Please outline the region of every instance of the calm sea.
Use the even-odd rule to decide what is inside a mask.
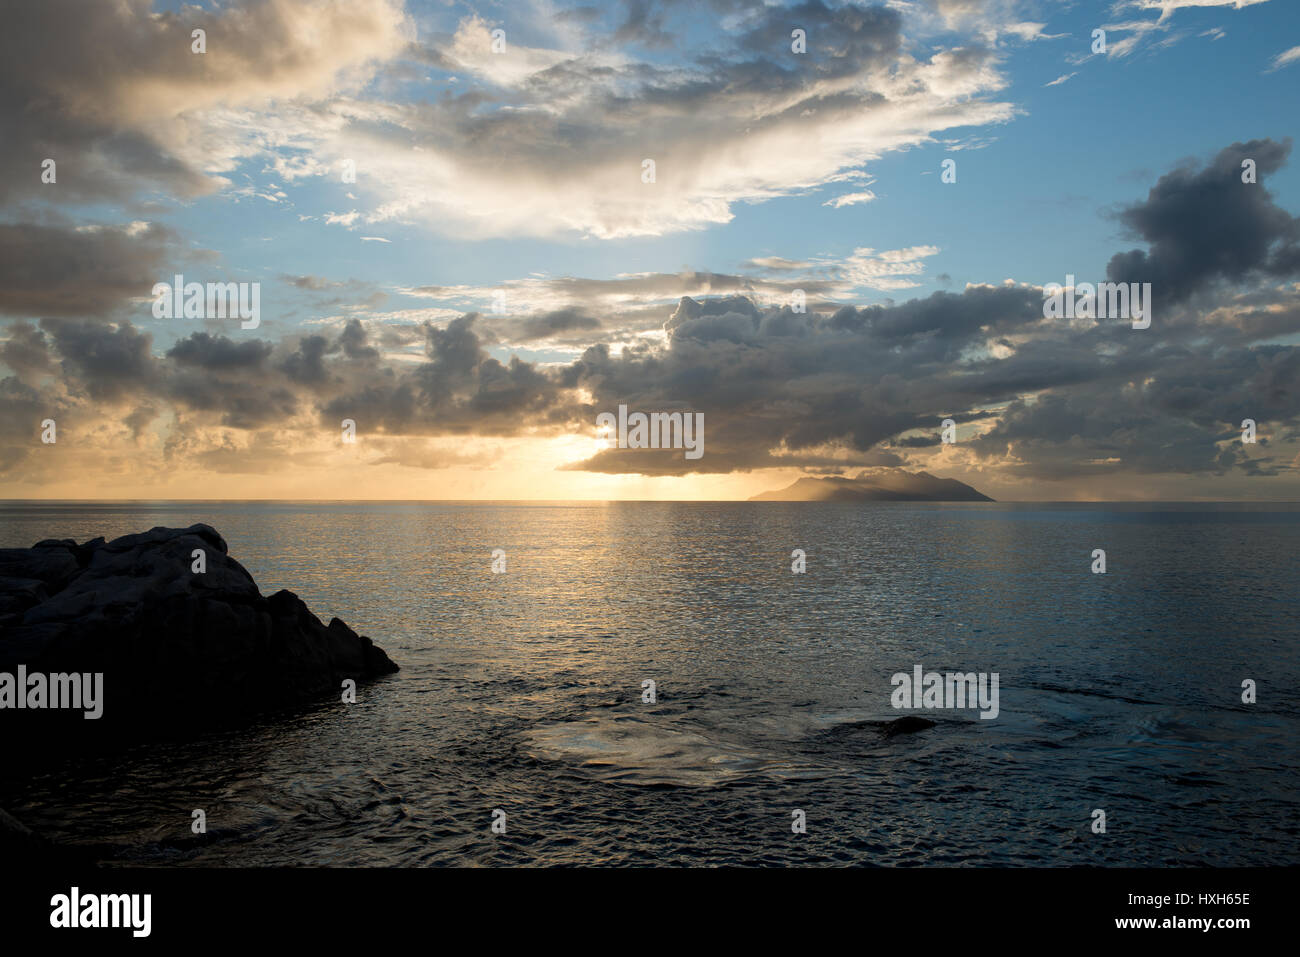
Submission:
[[[60,766],[36,778],[0,780],[0,804],[36,830],[91,849],[109,863],[187,865],[668,864],[1231,865],[1300,863],[1300,588],[1300,506],[680,503],[344,503],[0,504],[0,546],[27,546],[44,537],[86,539],[207,521],[266,592],[295,590],[323,621],[337,615],[385,648],[402,672],[361,688],[357,704],[330,701],[244,731]],[[982,721],[975,710],[915,712],[939,722],[932,730],[885,739],[870,722],[893,720],[891,674],[924,670],[999,673],[1000,714]],[[205,809],[209,834],[189,833],[194,808]],[[1091,573],[1093,549],[1106,549],[1107,573]],[[793,549],[806,551],[807,573],[791,573]],[[1257,682],[1258,702],[1242,703],[1242,680]],[[505,550],[506,572],[491,572],[493,549]],[[1094,810],[1106,812],[1106,834],[1092,833]],[[795,809],[805,812],[807,833],[791,833]],[[505,812],[505,834],[492,833],[495,809]],[[642,702],[645,681],[655,681],[656,703]]]

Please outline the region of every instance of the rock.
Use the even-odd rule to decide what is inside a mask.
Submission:
[[[41,856],[47,849],[46,843],[19,821],[0,808],[0,857],[8,862]]]
[[[96,866],[101,858],[94,855],[99,849],[93,845],[61,844],[36,833],[6,811],[0,807],[0,860],[11,866],[22,864],[45,869],[66,868],[86,868]]]
[[[70,540],[41,542],[29,549],[0,549],[0,671],[15,674],[19,664],[29,673],[103,673],[103,718],[87,721],[81,712],[0,709],[0,729],[45,735],[91,737],[109,728],[132,731],[239,723],[253,715],[340,692],[343,679],[365,680],[398,671],[383,650],[336,618],[325,627],[297,596],[285,589],[265,598],[248,572],[228,554],[226,542],[212,526],[197,524],[185,529],[158,528],[106,542],[101,538],[79,545]],[[206,553],[206,572],[191,571],[195,549]]]
[[[935,726],[935,722],[931,720],[909,715],[885,723],[879,730],[884,738],[891,738],[898,735],[918,732]]]
[[[49,595],[46,585],[43,580],[0,576],[0,623],[9,620],[19,620],[23,612],[47,599]]]

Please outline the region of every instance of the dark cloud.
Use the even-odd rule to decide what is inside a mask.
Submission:
[[[299,339],[295,350],[280,361],[277,368],[296,383],[312,386],[319,386],[328,382],[331,377],[326,367],[325,357],[330,348],[328,339],[321,335],[308,335]]]
[[[313,301],[316,308],[337,307],[341,306],[374,309],[383,304],[388,298],[387,293],[374,287],[372,283],[354,279],[344,280],[332,280],[322,277],[307,275],[282,275],[280,279],[296,289],[315,294]]]
[[[0,356],[18,356],[26,374],[55,366],[73,391],[132,404],[130,425],[137,435],[164,405],[235,428],[259,430],[303,414],[332,428],[349,417],[371,436],[542,435],[592,431],[596,414],[623,405],[641,411],[697,411],[705,413],[705,456],[691,461],[678,452],[607,450],[572,468],[662,475],[791,466],[822,472],[907,463],[905,457],[934,447],[943,417],[962,423],[997,420],[990,432],[964,442],[971,451],[1015,476],[1053,480],[1073,475],[1158,472],[1272,474],[1288,466],[1261,453],[1247,454],[1221,442],[1243,418],[1282,424],[1300,418],[1300,349],[1252,343],[1236,322],[1187,324],[1154,335],[1103,322],[1085,330],[1042,319],[1041,292],[1016,285],[943,293],[894,306],[845,307],[825,316],[757,306],[744,296],[683,300],[665,325],[666,345],[628,345],[619,353],[597,344],[566,365],[545,366],[489,355],[476,329],[481,317],[470,313],[443,326],[424,325],[425,357],[419,363],[384,360],[361,322],[351,319],[337,336],[309,335],[281,345],[196,332],[154,360],[147,336],[130,325],[47,319],[40,328],[16,323]],[[11,378],[9,392],[29,417],[37,411],[32,390]],[[1300,307],[1277,311],[1291,317],[1290,333],[1300,332]],[[232,444],[216,459],[231,468],[240,447]]]
[[[158,409],[154,405],[145,404],[139,406],[126,416],[123,421],[130,429],[134,438],[139,439],[147,428],[160,414]]]
[[[237,343],[226,337],[199,332],[177,343],[166,353],[167,357],[183,365],[188,365],[214,371],[259,368],[273,350],[270,343],[260,340],[249,340]]]
[[[52,417],[56,423],[66,425],[68,418],[64,415],[65,403],[21,381],[16,376],[0,377],[0,475],[11,475],[34,458],[38,452],[52,449],[40,442],[41,421]]]
[[[591,391],[596,409],[610,412],[620,404],[647,411],[685,408],[706,413],[706,456],[693,462],[660,453],[607,450],[584,464],[589,469],[617,472],[635,470],[662,474],[798,465],[821,458],[823,446],[839,444],[849,453],[842,466],[879,464],[866,459],[878,445],[905,432],[925,428],[937,430],[943,412],[967,413],[972,403],[1008,398],[979,388],[961,375],[960,355],[986,339],[990,329],[1011,329],[1041,322],[1041,294],[1020,287],[972,288],[960,296],[943,293],[898,307],[842,308],[829,317],[795,313],[789,308],[762,310],[742,296],[700,302],[686,297],[667,324],[668,350],[626,350],[616,358],[604,347],[590,349],[562,375],[565,383]]]
[[[56,202],[127,199],[139,191],[161,187],[172,195],[193,196],[212,189],[216,182],[183,163],[141,129],[124,123],[109,103],[117,83],[152,71],[155,76],[197,74],[203,69],[202,57],[188,56],[190,28],[172,14],[150,17],[149,4],[134,0],[110,4],[82,4],[72,0],[47,0],[41,3],[5,4],[5,29],[0,32],[0,123],[6,148],[0,151],[0,202],[31,195]],[[42,163],[48,158],[56,162],[56,183],[41,183]]]
[[[283,275],[282,280],[299,289],[316,292],[331,291],[361,285],[355,280],[333,280],[323,277],[308,275],[293,276],[289,275]]]
[[[17,322],[9,325],[6,331],[8,337],[0,346],[0,362],[16,373],[21,378],[29,380],[37,376],[53,371],[54,363],[50,353],[49,344],[46,334],[30,323]]]
[[[395,11],[372,3],[324,6],[296,0],[265,0],[224,5],[211,9],[156,10],[152,0],[116,0],[110,3],[83,3],[77,0],[5,3],[5,28],[0,33],[0,159],[0,203],[30,196],[57,203],[117,200],[127,202],[156,190],[186,198],[213,191],[224,181],[203,171],[205,160],[182,154],[159,123],[181,127],[205,107],[267,101],[276,96],[324,92],[337,71],[378,54],[396,54],[400,48]],[[207,53],[192,53],[191,32],[198,23],[206,31]],[[41,165],[47,157],[58,164],[55,184],[41,183]]]
[[[665,9],[653,0],[625,0],[626,18],[613,35],[612,42],[615,46],[634,45],[655,49],[664,49],[673,47],[673,37],[665,28]]]
[[[558,22],[574,22],[587,24],[596,22],[601,17],[601,11],[595,7],[589,6],[578,6],[558,10],[553,14]]]
[[[86,320],[46,319],[41,322],[42,329],[50,333],[57,351],[61,357],[65,380],[71,388],[84,391],[93,399],[112,399],[148,391],[156,380],[157,372],[151,348],[153,338],[149,333],[138,330],[128,322],[112,325]]]
[[[118,310],[132,297],[149,298],[153,284],[162,280],[169,247],[179,239],[173,231],[153,223],[129,227],[92,227],[79,229],[24,223],[0,225],[0,312],[35,318],[45,316],[106,316]]]
[[[1145,201],[1129,206],[1120,213],[1120,220],[1150,247],[1146,252],[1136,249],[1114,255],[1107,268],[1108,280],[1122,282],[1150,282],[1158,305],[1178,303],[1219,281],[1243,281],[1253,276],[1284,277],[1300,273],[1300,220],[1275,204],[1272,194],[1264,187],[1264,178],[1282,168],[1289,155],[1292,141],[1263,139],[1228,146],[1201,170],[1187,165],[1160,177]],[[1256,164],[1257,182],[1244,184],[1242,162],[1249,158]]]
[[[368,333],[358,318],[348,321],[340,334],[337,345],[348,359],[367,360],[377,359],[380,355],[379,350],[368,344]]]
[[[161,188],[174,195],[189,197],[213,190],[218,182],[185,164],[140,127],[126,120],[112,101],[115,92],[122,96],[133,80],[154,79],[179,85],[199,82],[211,64],[190,52],[190,24],[175,13],[152,14],[149,3],[135,0],[106,4],[82,4],[72,0],[46,0],[36,4],[6,4],[4,29],[0,35],[0,128],[4,128],[6,148],[0,152],[0,202],[31,193],[56,202],[126,199],[140,191]],[[41,164],[47,157],[57,161],[57,183],[41,184]]]
[[[815,0],[789,7],[768,7],[761,21],[744,33],[739,43],[740,49],[777,58],[791,55],[792,31],[796,28],[805,30],[807,52],[801,55],[800,68],[810,67],[827,76],[835,77],[856,73],[873,64],[887,62],[897,56],[902,44],[902,17],[898,11],[881,6],[863,6],[852,4],[831,7]]]
[[[350,319],[337,328],[278,342],[195,331],[155,358],[149,334],[127,322],[47,317],[38,324],[12,322],[0,338],[0,359],[13,374],[2,381],[0,404],[13,422],[3,452],[30,463],[35,424],[51,410],[75,415],[78,401],[106,409],[138,437],[169,410],[180,424],[168,453],[232,470],[249,445],[225,438],[218,449],[194,445],[182,430],[214,424],[259,434],[257,462],[270,462],[281,440],[268,436],[288,423],[314,431],[353,418],[363,433],[388,442],[383,460],[418,466],[447,462],[446,452],[417,441],[408,454],[391,443],[426,436],[549,436],[593,431],[596,415],[625,405],[634,411],[703,412],[705,457],[688,461],[680,451],[609,449],[571,468],[662,475],[785,467],[824,473],[909,463],[934,453],[942,418],[980,426],[959,445],[983,466],[1029,482],[1172,474],[1266,476],[1295,471],[1279,441],[1295,441],[1300,411],[1300,348],[1289,344],[1300,331],[1300,290],[1275,282],[1298,276],[1287,256],[1294,220],[1263,191],[1222,199],[1241,148],[1234,145],[1201,171],[1187,169],[1163,176],[1149,199],[1124,215],[1150,244],[1146,263],[1169,279],[1184,270],[1201,284],[1147,331],[1122,322],[1073,323],[1044,318],[1042,289],[1010,283],[939,293],[897,304],[795,310],[759,304],[726,276],[685,272],[678,284],[707,276],[720,295],[682,298],[663,324],[663,341],[630,337],[617,349],[598,342],[569,363],[532,363],[507,354],[493,343],[608,333],[606,322],[585,304],[628,293],[662,295],[675,278],[658,274],[605,283],[557,279],[545,292],[567,289],[582,305],[499,320],[468,313],[443,325],[392,327]],[[1215,237],[1248,227],[1216,219],[1231,213],[1267,232],[1242,248]],[[1247,144],[1266,173],[1286,159],[1285,145]],[[1246,417],[1260,424],[1261,442],[1250,449],[1235,440]],[[1226,205],[1210,216],[1187,212],[1217,195]],[[328,289],[327,281],[311,280],[303,288]],[[406,347],[421,342],[423,357]]]
[[[509,331],[510,338],[522,342],[554,338],[562,333],[577,332],[587,332],[601,328],[601,321],[579,309],[570,308],[550,311],[536,316],[529,316]]]

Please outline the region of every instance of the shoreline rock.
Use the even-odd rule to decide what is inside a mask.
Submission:
[[[229,555],[226,542],[212,526],[196,524],[184,529],[158,527],[110,541],[45,540],[28,549],[0,549],[0,672],[16,676],[19,664],[30,674],[103,674],[103,717],[87,720],[82,711],[0,708],[0,725],[7,739],[47,744],[52,736],[74,743],[118,733],[130,736],[238,724],[256,716],[341,692],[343,679],[370,680],[399,670],[382,649],[335,617],[326,627],[290,590],[263,596],[249,573]],[[206,570],[193,572],[195,550],[202,551]]]
[[[22,859],[39,856],[47,851],[47,846],[38,836],[2,808],[0,808],[0,851],[6,859]]]

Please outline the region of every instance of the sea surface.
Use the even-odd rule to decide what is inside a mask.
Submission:
[[[88,761],[68,760],[33,778],[0,777],[0,804],[29,826],[120,865],[1267,865],[1300,863],[1300,506],[739,503],[271,503],[93,504],[0,503],[0,547],[28,546],[43,538],[91,539],[204,521],[218,529],[266,594],[289,587],[324,621],[336,615],[383,647],[403,670],[360,688],[355,705],[332,699],[245,730]],[[898,711],[891,707],[892,674],[924,670],[998,673],[1000,714],[988,721],[975,710]],[[910,712],[938,722],[928,731],[885,738],[876,724]],[[208,835],[190,834],[194,808],[206,811]],[[791,573],[793,549],[806,551],[807,573]],[[1258,702],[1242,703],[1242,680],[1257,682]],[[1106,550],[1107,573],[1091,573],[1095,548]],[[493,549],[506,551],[506,572],[491,572]],[[804,811],[807,833],[792,833],[793,811]],[[505,834],[492,833],[493,811],[504,811]],[[1095,810],[1105,811],[1106,833],[1092,832]],[[642,701],[645,681],[655,681],[656,702]]]

